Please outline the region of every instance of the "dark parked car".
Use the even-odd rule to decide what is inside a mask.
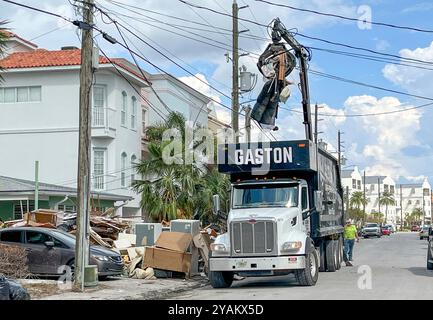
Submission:
[[[29,270],[32,274],[49,275],[56,275],[61,274],[65,271],[60,267],[69,266],[73,270],[75,266],[75,237],[65,232],[55,229],[28,227],[19,227],[17,228],[9,228],[0,230],[0,243],[24,247],[28,253],[28,264]],[[104,277],[122,274],[123,268],[123,259],[118,253],[100,246],[96,246],[90,245],[90,257],[89,264],[98,266],[99,276]]]

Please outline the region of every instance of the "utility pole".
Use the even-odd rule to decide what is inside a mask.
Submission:
[[[238,25],[238,13],[239,9],[236,0],[234,0],[232,6],[233,25],[232,30],[232,67],[232,128],[234,132],[234,143],[239,143],[239,85],[238,66],[239,62],[238,43],[239,36]]]
[[[248,105],[244,107],[245,117],[245,122],[246,138],[246,142],[249,143],[250,143],[251,139],[251,116],[252,108]]]
[[[91,26],[93,25],[93,16],[92,12],[94,4],[94,0],[87,0],[83,5],[83,20],[81,54],[80,85],[79,119],[78,181],[77,192],[77,204],[78,202],[75,264],[75,290],[84,290],[84,269],[88,265],[89,255],[89,214],[90,192],[90,179],[91,173],[90,169],[91,149],[91,91],[93,76],[93,68],[92,64],[93,50],[93,34]]]
[[[378,177],[378,211],[380,215],[381,211],[381,198],[380,191],[381,193],[380,182],[380,177]]]
[[[346,211],[349,212],[350,198],[349,190],[349,186],[346,186]]]
[[[34,210],[38,210],[39,208],[39,161],[35,161],[35,201]],[[29,208],[28,209],[27,207],[28,211],[30,211]]]
[[[423,216],[423,227],[425,224],[425,201],[424,192],[424,188],[422,191],[422,200]]]
[[[404,230],[403,229],[403,210],[402,195],[402,186],[400,183],[400,204],[401,216],[400,231]]]
[[[363,211],[364,223],[365,223],[367,219],[366,214],[366,172],[364,169],[363,176]]]

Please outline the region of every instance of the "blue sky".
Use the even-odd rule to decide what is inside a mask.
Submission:
[[[345,132],[344,138],[349,165],[358,165],[362,169],[366,168],[369,174],[388,174],[401,181],[422,181],[423,176],[428,176],[432,182],[433,172],[429,165],[432,159],[433,129],[433,106],[388,116],[361,118],[327,118],[321,124],[322,137],[332,145],[336,146],[336,133],[339,128]],[[242,5],[247,4],[251,7],[240,11],[240,17],[266,23],[278,16],[288,28],[295,28],[307,35],[392,54],[433,61],[433,34],[401,30],[373,25],[371,29],[359,29],[357,23],[274,7],[251,0],[237,0]],[[433,97],[433,88],[429,81],[433,72],[398,66],[386,66],[386,63],[362,60],[313,50],[312,69],[358,81],[409,93]],[[167,54],[194,74],[200,74],[209,84],[230,95],[231,77],[231,67],[224,56],[224,50],[197,42],[123,16],[121,18],[163,48],[175,55]],[[310,75],[311,104],[317,102],[323,106],[322,112],[334,114],[371,113],[400,110],[402,104],[408,107],[424,104],[428,101],[367,88]],[[367,6],[371,9],[372,20],[429,29],[433,29],[431,18],[433,11],[433,3],[427,1],[379,0],[350,1],[346,0],[271,0],[295,6],[353,17],[359,17],[358,9]],[[35,40],[40,47],[56,49],[63,45],[79,45],[74,28],[48,16],[42,16],[1,2],[2,18],[10,20],[13,30],[29,40],[54,28],[62,28]],[[124,3],[206,24],[201,26],[149,13],[142,13],[163,23],[151,22],[175,32],[186,33],[165,24],[170,23],[178,24],[186,28],[195,27],[213,30],[213,26],[231,29],[231,19],[200,9],[194,9],[175,0],[125,0]],[[151,60],[196,88],[230,106],[230,101],[196,79],[136,39],[132,42]],[[276,135],[281,139],[303,138],[303,129],[299,115],[281,109],[277,123],[281,129]],[[23,3],[36,6],[70,17],[76,16],[68,1],[50,0],[27,0]],[[231,10],[231,0],[190,0],[190,2],[211,8],[222,12]],[[240,47],[260,54],[268,42],[262,40],[254,41],[240,38]],[[112,56],[129,57],[127,52],[118,46],[110,45],[99,38],[100,45]],[[297,37],[304,45],[330,49],[365,53]],[[194,30],[197,33],[230,46],[230,36]],[[143,17],[102,0],[98,0],[99,4],[118,13],[126,14],[143,19]],[[242,21],[240,28],[249,28],[251,34],[263,37],[266,33],[265,29]],[[301,97],[294,86],[292,96],[285,106],[299,108]],[[253,58],[245,57],[240,60],[253,72],[258,72]],[[119,38],[113,26],[105,24],[98,17],[98,26]],[[244,101],[255,97],[260,89],[261,81],[255,91],[242,97]],[[228,110],[217,107],[218,115],[228,121]],[[156,70],[142,62],[141,66],[151,72]],[[297,78],[294,71],[292,78]]]

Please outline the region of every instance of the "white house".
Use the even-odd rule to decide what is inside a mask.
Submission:
[[[349,198],[354,192],[358,191],[363,192],[363,178],[357,166],[353,167],[355,168],[348,170],[350,169],[342,170],[341,173],[341,177],[343,189],[345,194],[349,194]]]
[[[366,196],[369,201],[366,207],[366,212],[370,214],[379,212],[383,214],[386,219],[386,223],[396,224],[397,222],[396,205],[389,205],[386,209],[386,206],[380,204],[379,199],[379,192],[381,197],[384,192],[388,192],[394,197],[395,201],[397,199],[395,181],[391,177],[387,176],[366,176],[365,181]]]
[[[0,88],[0,145],[2,152],[0,159],[0,175],[30,180],[34,178],[34,160],[40,161],[40,179],[45,182],[68,187],[76,187],[77,176],[79,109],[79,75],[81,50],[72,48],[54,51],[42,50],[28,50],[27,46],[23,52],[13,52],[0,61],[0,66],[6,70],[2,74],[4,80]],[[130,165],[141,158],[141,138],[142,128],[140,91],[149,85],[141,75],[124,64],[122,59],[112,59],[115,66],[102,56],[99,60],[99,67],[94,74],[91,144],[92,160],[92,189],[121,195],[132,196],[136,195],[130,189],[130,181],[135,177]],[[139,202],[137,198],[119,209],[124,216],[140,215]],[[15,37],[11,40],[19,42],[20,38]]]
[[[432,198],[431,186],[427,179],[422,182],[424,183],[414,184],[400,184],[396,186],[397,214],[400,218],[402,212],[403,219],[405,219],[405,216],[413,212],[414,209],[421,209],[424,215],[420,218],[427,224],[431,224],[432,210],[431,202]]]

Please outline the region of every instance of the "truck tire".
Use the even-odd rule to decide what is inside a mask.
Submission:
[[[343,262],[343,240],[340,236],[337,241],[337,270],[340,270]]]
[[[328,240],[325,242],[326,250],[326,261],[327,271],[330,272],[335,272],[337,269],[337,250],[336,241],[334,240]]]
[[[433,270],[433,263],[432,263],[428,261],[433,259],[431,252],[431,243],[430,241],[428,245],[427,258],[427,270]]]
[[[318,265],[319,267],[319,261],[317,251],[313,248],[306,256],[305,260],[306,264],[304,269],[295,270],[295,275],[296,279],[301,286],[314,286],[318,279],[319,270]]]
[[[233,272],[227,271],[209,271],[209,280],[213,288],[226,288],[230,287],[233,281],[234,276]]]
[[[325,245],[325,241],[321,241],[319,247],[320,253],[319,251],[320,257],[320,264],[319,271],[321,272],[325,272],[326,270],[326,260]]]

